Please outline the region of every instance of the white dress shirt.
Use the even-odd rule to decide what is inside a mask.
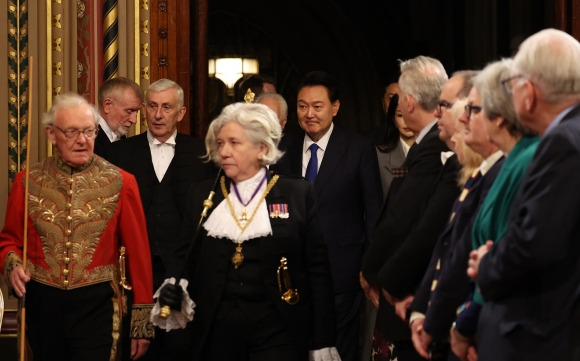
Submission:
[[[158,179],[161,182],[174,156],[175,152],[175,141],[177,130],[173,133],[171,137],[164,143],[162,143],[158,140],[154,138],[152,134],[147,130],[147,136],[150,148],[153,165]]]
[[[327,148],[328,142],[334,127],[333,122],[328,130],[324,136],[317,142],[315,142],[305,133],[303,145],[302,170],[302,176],[305,176],[307,166],[311,156],[309,149],[310,145],[314,143],[318,145],[317,155],[318,163],[317,169],[319,170],[322,161],[324,156],[325,151]]]

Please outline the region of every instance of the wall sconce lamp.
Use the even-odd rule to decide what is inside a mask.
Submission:
[[[209,76],[214,76],[224,82],[229,90],[233,90],[235,83],[242,77],[247,74],[258,74],[259,70],[259,63],[257,59],[245,58],[217,58],[213,59],[209,59],[208,68]]]

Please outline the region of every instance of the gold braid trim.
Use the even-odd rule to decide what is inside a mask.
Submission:
[[[150,319],[150,315],[154,304],[134,304],[132,307],[132,314],[130,334],[130,338],[137,338],[154,339],[154,327]]]
[[[13,270],[17,267],[22,265],[23,263],[21,258],[14,252],[9,252],[5,260],[3,273],[4,271],[4,277],[7,285],[10,291],[12,291],[12,288],[10,280],[10,275]]]

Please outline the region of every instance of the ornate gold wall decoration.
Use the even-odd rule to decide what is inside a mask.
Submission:
[[[26,157],[26,137],[28,130],[28,79],[28,2],[25,0],[10,0],[8,8],[8,105],[8,140],[9,148],[8,153],[9,157],[8,170],[9,179],[12,181],[15,175],[25,167]]]
[[[150,21],[149,0],[135,0],[135,6],[137,10],[136,19],[136,24],[138,24],[138,38],[135,57],[138,62],[136,65],[136,78],[143,89],[147,89],[150,84],[150,57],[149,50],[150,36],[149,31]],[[136,133],[139,133],[145,130],[147,126],[146,120],[144,114],[142,114],[140,121],[136,126]]]

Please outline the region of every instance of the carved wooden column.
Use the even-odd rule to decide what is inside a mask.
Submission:
[[[192,15],[192,44],[191,48],[194,49],[194,54],[192,54],[193,72],[191,98],[191,116],[192,134],[204,138],[210,119],[207,119],[208,115],[208,56],[207,52],[208,46],[208,0],[195,0]]]
[[[151,83],[161,78],[167,78],[176,82],[183,88],[185,96],[184,104],[187,109],[185,117],[178,125],[178,131],[189,134],[191,133],[190,121],[192,114],[192,105],[190,101],[190,30],[190,2],[181,0],[150,0],[150,38],[151,62],[150,77]]]
[[[562,30],[567,32],[573,36],[580,41],[580,2],[576,1],[560,0],[554,0],[554,24],[555,28]]]

